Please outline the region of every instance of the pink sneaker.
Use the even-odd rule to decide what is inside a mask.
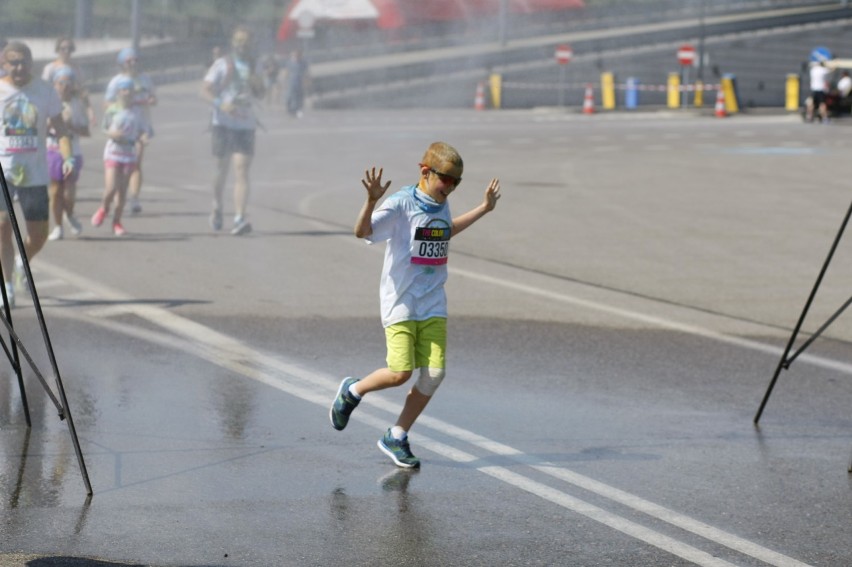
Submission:
[[[99,207],[93,215],[91,219],[91,224],[95,227],[100,227],[104,220],[106,215],[106,211],[103,207]]]
[[[113,231],[115,236],[118,237],[124,236],[126,234],[126,230],[124,228],[121,224],[122,223],[115,222],[117,223],[113,223]]]

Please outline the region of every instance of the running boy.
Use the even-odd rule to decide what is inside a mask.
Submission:
[[[479,206],[455,218],[451,216],[447,199],[462,181],[463,161],[458,152],[445,142],[435,142],[427,149],[420,164],[420,177],[417,186],[405,186],[376,208],[392,182],[382,183],[383,168],[367,170],[362,183],[367,192],[367,199],[360,212],[354,230],[355,235],[371,243],[387,241],[380,288],[382,321],[387,341],[387,367],[376,370],[361,380],[347,376],[341,383],[330,411],[331,423],[337,431],[345,428],[351,414],[363,396],[371,392],[402,385],[419,369],[418,379],[407,395],[402,412],[396,422],[378,442],[378,447],[400,468],[417,468],[421,463],[410,451],[407,433],[434,394],[445,374],[447,302],[444,287],[446,281],[449,240],[494,209],[500,196],[499,179],[492,179]]]

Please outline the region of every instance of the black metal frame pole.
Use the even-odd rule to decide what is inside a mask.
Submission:
[[[796,352],[787,359],[786,367],[788,368],[798,357],[802,353],[840,316],[852,303],[852,296],[821,326],[821,327],[808,338],[806,342],[801,345]]]
[[[90,497],[93,493],[86,466],[61,378],[38,295],[14,209],[12,205],[2,166],[0,164],[0,178],[3,184],[4,196],[6,200],[8,216],[25,272],[34,307],[53,372],[57,389],[61,402],[60,419],[65,419],[69,430],[83,480]],[[6,301],[7,313],[9,313],[8,301]],[[3,285],[3,294],[5,298],[5,285]],[[15,334],[11,333],[14,338],[19,340]],[[46,383],[42,380],[43,385],[48,389]],[[18,370],[20,374],[20,364]]]
[[[782,369],[788,368],[792,360],[788,359],[789,352],[792,348],[795,341],[812,303],[821,284],[823,278],[831,261],[849,220],[852,215],[852,204],[851,202],[849,208],[839,229],[806,303],[768,387],[757,412],[754,418],[754,423],[757,425]],[[832,320],[845,308],[845,304],[835,315]],[[819,331],[822,332],[827,325],[826,325]],[[795,354],[798,356],[802,349]]]
[[[5,285],[5,276],[2,267],[2,263],[0,263],[0,284],[0,293],[2,295],[6,325],[10,333],[10,340],[11,354],[10,361],[16,374],[20,392],[26,423],[28,427],[32,426],[27,397],[21,369],[17,346],[14,335],[11,308]],[[13,206],[4,172],[0,164],[0,187],[2,190],[4,201],[8,210],[12,210]]]
[[[10,217],[13,221],[12,226],[17,241],[33,303],[51,366],[54,373],[55,382],[62,405],[63,411],[60,417],[65,419],[70,433],[80,469],[88,495],[92,495],[93,491],[76,431],[62,380],[60,374],[44,316],[27,256],[24,247],[19,227],[14,217],[14,212],[10,210]]]

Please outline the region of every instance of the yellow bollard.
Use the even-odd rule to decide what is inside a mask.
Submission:
[[[701,108],[703,105],[703,99],[704,85],[702,80],[699,79],[695,81],[695,89],[694,93],[693,102],[695,108]]]
[[[667,93],[667,104],[668,108],[675,109],[680,107],[680,78],[679,74],[674,72],[669,74],[668,78]]]
[[[602,100],[601,105],[604,110],[614,110],[616,106],[615,85],[614,76],[612,72],[603,72],[601,75],[601,92]]]
[[[721,87],[724,93],[725,99],[725,108],[728,114],[738,113],[739,109],[738,101],[736,96],[735,79],[733,75],[724,75],[721,80]]]
[[[494,73],[490,75],[490,88],[492,105],[494,109],[501,109],[502,78],[502,74]]]
[[[785,110],[793,112],[798,112],[800,105],[799,101],[800,99],[800,81],[798,75],[792,73],[787,75],[786,86],[786,95]]]

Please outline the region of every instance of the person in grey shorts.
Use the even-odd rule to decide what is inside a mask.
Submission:
[[[248,28],[240,26],[234,30],[231,41],[231,52],[227,55],[216,59],[207,72],[203,80],[202,97],[212,105],[212,151],[217,160],[217,167],[214,182],[214,199],[210,222],[211,227],[215,232],[222,229],[224,185],[230,168],[233,163],[235,176],[234,197],[235,214],[231,234],[242,235],[251,232],[252,228],[246,217],[246,209],[250,190],[249,181],[249,169],[253,158],[257,121],[254,110],[254,102],[264,96],[264,82],[256,67],[256,63],[251,52],[252,34]]]

